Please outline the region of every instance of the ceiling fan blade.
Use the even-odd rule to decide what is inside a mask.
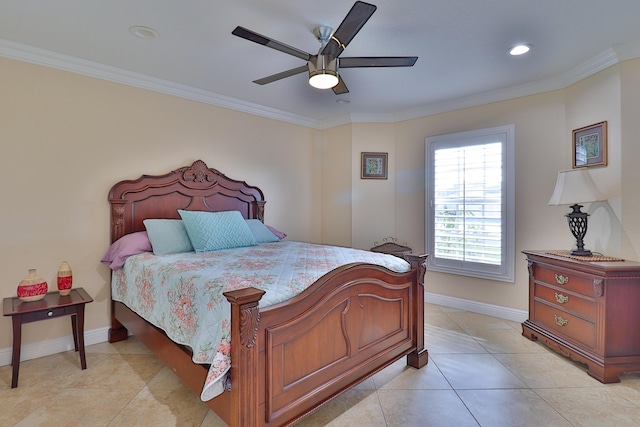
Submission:
[[[256,80],[253,82],[262,85],[267,84],[278,80],[298,74],[309,71],[308,65],[304,65],[296,68],[285,71],[266,77]]]
[[[409,67],[414,65],[418,58],[419,57],[346,57],[344,58],[339,58],[339,67],[342,68],[376,67]]]
[[[333,58],[337,58],[377,9],[376,5],[369,4],[358,0],[353,6],[337,29],[332,35],[330,40],[321,52],[322,55],[328,55]]]
[[[232,34],[248,40],[271,48],[297,57],[307,61],[308,61],[312,55],[308,53],[296,48],[269,38],[240,26],[237,26],[232,32]]]
[[[339,77],[339,81],[337,85],[332,88],[333,92],[337,95],[349,93],[349,91],[341,76],[337,76]]]

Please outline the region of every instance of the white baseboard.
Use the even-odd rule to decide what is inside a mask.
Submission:
[[[425,302],[491,316],[512,321],[521,322],[528,318],[528,312],[500,306],[433,293],[425,292]],[[69,335],[64,337],[33,343],[23,345],[21,349],[21,360],[28,360],[50,355],[66,351],[73,349],[73,336]],[[85,346],[87,346],[107,341],[109,327],[104,327],[85,332]],[[11,364],[12,349],[10,348],[0,349],[0,367]]]
[[[515,309],[476,301],[463,299],[429,292],[425,292],[425,302],[443,306],[477,313],[517,322],[522,322],[528,318],[528,311]]]
[[[21,345],[21,361],[33,359],[74,349],[73,336],[69,335],[67,336],[39,342]],[[84,332],[84,336],[85,346],[87,346],[107,341],[109,326]],[[0,349],[0,366],[10,365],[12,356],[12,348]]]

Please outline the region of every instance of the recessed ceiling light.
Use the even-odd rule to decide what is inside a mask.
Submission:
[[[525,54],[530,51],[530,50],[533,46],[530,44],[520,44],[510,48],[508,51],[510,55],[515,56],[517,56]]]
[[[143,26],[133,26],[129,28],[130,33],[139,38],[144,39],[154,39],[158,37],[159,33],[155,30],[151,28]]]
[[[350,100],[342,98],[336,100],[336,103],[341,104],[343,105],[351,103],[350,102]]]

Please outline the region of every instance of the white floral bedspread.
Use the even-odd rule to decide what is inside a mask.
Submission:
[[[298,294],[324,274],[339,266],[355,262],[362,262],[380,265],[397,272],[407,272],[410,267],[406,261],[394,256],[348,248],[284,241],[275,243],[198,254],[190,253],[156,256],[150,253],[139,254],[128,258],[123,269],[114,271],[112,286],[112,299],[120,301],[151,323],[165,331],[173,341],[188,346],[193,350],[193,362],[211,365],[201,396],[202,401],[211,399],[224,391],[226,374],[230,366],[230,306],[222,292],[254,286],[267,292],[260,301],[260,306],[264,307],[284,301]]]

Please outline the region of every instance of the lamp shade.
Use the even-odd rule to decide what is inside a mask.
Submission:
[[[559,171],[555,188],[553,193],[547,205],[569,205],[599,201],[606,199],[597,188],[588,172],[584,167],[575,169]]]

